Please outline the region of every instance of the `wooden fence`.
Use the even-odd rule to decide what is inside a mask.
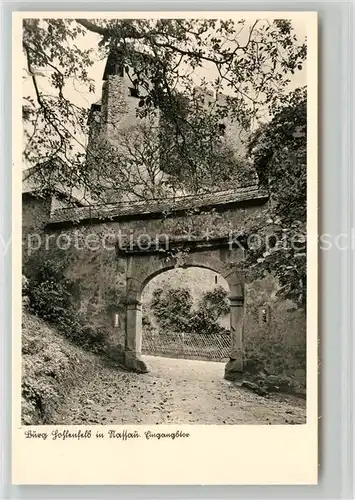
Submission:
[[[143,333],[142,344],[142,353],[148,355],[177,358],[196,359],[214,361],[228,361],[231,347],[231,342],[230,335],[224,334],[185,334],[172,332],[166,333],[152,332],[148,331]]]

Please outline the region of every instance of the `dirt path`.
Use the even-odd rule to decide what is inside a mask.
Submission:
[[[287,396],[273,396],[265,398],[243,389],[223,379],[224,367],[222,363],[143,356],[150,370],[148,374],[136,374],[105,367],[85,386],[74,391],[54,423],[67,425],[88,424],[222,424],[294,424],[305,423],[305,401]]]

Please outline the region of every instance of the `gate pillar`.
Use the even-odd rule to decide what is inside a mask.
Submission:
[[[142,305],[140,301],[133,299],[127,301],[126,310],[126,323],[125,346],[125,355],[124,359],[125,367],[130,370],[145,374],[148,370],[146,365],[141,358],[142,327]]]
[[[225,379],[232,380],[238,380],[242,378],[243,368],[243,334],[244,312],[244,295],[234,295],[234,294],[229,297],[230,303],[230,322],[231,348],[230,359],[226,365],[225,370]]]

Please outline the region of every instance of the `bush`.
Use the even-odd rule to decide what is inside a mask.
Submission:
[[[80,346],[93,352],[98,353],[104,352],[107,346],[108,333],[104,327],[93,327],[90,325],[81,324],[79,321],[73,325],[66,333],[66,337],[73,342]]]
[[[32,312],[44,319],[57,324],[64,328],[70,326],[72,318],[71,309],[70,295],[68,291],[62,283],[51,280],[47,280],[48,281],[34,283],[29,289],[28,293],[29,303],[29,307]]]
[[[142,328],[145,334],[151,335],[155,334],[159,334],[157,329],[152,323],[151,318],[147,310],[144,307],[143,311],[142,320]]]
[[[210,335],[215,334],[229,334],[230,332],[226,329],[219,325],[216,320],[212,317],[209,310],[203,309],[198,309],[197,311],[193,312],[190,316],[188,324],[188,329],[189,333],[198,334],[206,334]]]
[[[220,317],[225,315],[229,312],[230,308],[229,301],[227,297],[228,293],[224,288],[220,286],[213,289],[212,291],[208,291],[203,294],[202,298],[199,303],[198,309],[205,311],[208,315],[211,321],[217,321]]]
[[[29,284],[28,278],[24,275],[22,275],[22,293],[23,295],[27,295],[28,287],[28,282]]]
[[[77,313],[72,304],[72,300],[74,288],[74,284],[64,276],[63,265],[49,260],[42,264],[28,281],[26,291],[29,302],[28,307],[30,312],[47,321],[55,325],[61,333],[69,339],[82,347],[97,353],[104,351],[109,334],[104,327],[96,328],[86,324],[84,320]]]
[[[262,340],[258,339],[249,339],[244,347],[245,373],[250,376],[253,380],[271,385],[281,391],[303,393],[306,386],[306,350],[305,339],[303,344],[293,345],[288,343],[282,335],[277,336],[274,331],[274,335],[265,335]]]
[[[29,299],[29,307],[30,311],[42,318],[49,321],[65,327],[69,326],[74,316],[71,300],[72,285],[70,281],[65,278],[61,264],[49,260],[43,262],[34,275],[28,280],[26,292]]]
[[[219,317],[229,311],[229,304],[227,298],[227,293],[222,287],[218,287],[211,291],[205,293],[199,303],[197,310],[192,310],[193,302],[189,288],[160,288],[155,291],[150,305],[161,329],[168,330],[175,332],[194,334],[227,334],[230,332],[218,324]]]
[[[159,288],[154,291],[152,300],[150,306],[158,322],[160,327],[175,330],[180,330],[185,331],[188,325],[193,302],[189,288]]]

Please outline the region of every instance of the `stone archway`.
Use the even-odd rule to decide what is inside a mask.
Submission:
[[[128,267],[130,272],[127,277],[126,321],[125,342],[125,355],[124,360],[126,368],[142,373],[148,372],[148,368],[141,357],[142,333],[142,305],[141,298],[143,290],[147,283],[159,274],[177,267],[175,259],[164,261],[155,259],[145,266],[137,259],[131,256],[131,261]],[[244,279],[241,273],[232,270],[212,254],[203,259],[197,254],[190,254],[182,267],[195,267],[206,268],[219,274],[226,279],[230,289],[230,318],[231,348],[230,357],[225,369],[225,379],[236,380],[241,376],[243,369],[243,331],[244,309]]]

